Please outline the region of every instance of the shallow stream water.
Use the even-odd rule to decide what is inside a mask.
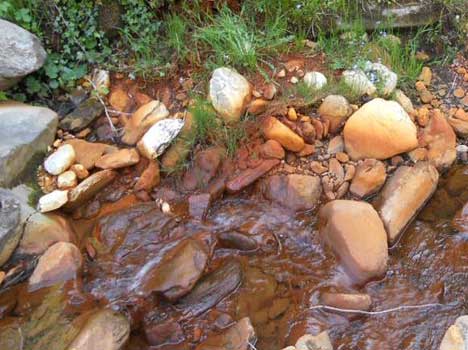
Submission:
[[[139,203],[129,196],[104,208],[96,220],[74,222],[84,248],[86,239],[93,243],[97,251],[95,260],[87,259],[81,280],[67,283],[58,289],[47,289],[28,294],[24,283],[0,294],[0,309],[7,317],[0,321],[0,327],[20,323],[35,336],[27,348],[40,349],[43,342],[52,344],[43,337],[54,337],[57,344],[65,342],[68,336],[60,336],[62,328],[80,323],[80,315],[99,306],[109,306],[127,315],[131,319],[132,335],[126,349],[190,349],[211,334],[219,331],[244,316],[250,316],[258,338],[256,349],[276,350],[295,343],[296,339],[306,333],[314,334],[327,329],[335,349],[411,349],[437,350],[446,330],[458,316],[468,313],[468,233],[455,229],[452,220],[468,199],[468,166],[457,166],[444,176],[435,195],[409,227],[397,244],[391,248],[387,274],[381,279],[359,287],[349,279],[330,251],[323,247],[318,236],[315,211],[296,215],[261,199],[254,193],[224,199],[215,204],[205,222],[190,220],[184,208],[178,208],[173,216],[161,213],[155,204]],[[232,273],[215,275],[213,285],[217,288],[231,286],[236,290],[206,311],[192,299],[171,303],[155,295],[146,293],[146,273],[161,262],[170,249],[190,237],[205,244],[213,252],[208,264],[208,272],[215,271],[226,262],[239,261],[242,270],[240,286]],[[402,306],[437,304],[431,307],[399,310],[382,314],[364,315],[333,312],[312,307],[320,305],[320,293],[324,291],[355,292],[368,293],[373,299],[372,311],[381,311]],[[166,345],[150,347],[146,340],[144,329],[147,324],[160,320],[172,320],[166,331],[169,335]],[[228,248],[216,242],[216,237],[225,232],[242,234],[255,240],[257,248],[244,251]],[[57,293],[64,299],[65,309],[54,313],[55,307],[48,305],[42,313],[38,309],[50,293]],[[178,270],[169,264],[165,273]]]

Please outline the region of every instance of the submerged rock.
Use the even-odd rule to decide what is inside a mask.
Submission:
[[[260,178],[267,173],[273,168],[281,162],[277,159],[263,160],[261,164],[254,168],[250,168],[243,171],[226,183],[226,188],[229,193],[236,193],[241,191],[248,186],[252,184]]]
[[[192,318],[202,314],[218,304],[222,300],[234,291],[242,282],[242,270],[241,265],[237,260],[231,259],[226,261],[223,265],[200,280],[190,293],[183,297],[176,305],[177,308],[182,310],[184,314],[190,314]]]
[[[210,336],[195,348],[195,350],[226,350],[230,349],[241,350],[247,350],[251,349],[251,345],[255,345],[256,341],[255,331],[248,317],[244,317],[235,324],[219,334],[215,334]]]
[[[386,228],[389,243],[393,244],[424,205],[430,198],[436,189],[439,177],[437,170],[427,162],[419,162],[413,167],[403,166],[399,167],[393,175],[387,182],[376,201],[375,206]]]
[[[196,219],[203,220],[205,219],[209,209],[211,202],[211,195],[208,193],[203,193],[201,194],[191,195],[188,200],[189,208],[189,212],[192,217]]]
[[[408,115],[398,103],[394,101],[387,101],[377,98],[365,104],[349,118],[344,127],[344,138],[346,151],[353,160],[368,158],[382,159],[386,159],[398,154],[412,150],[418,147],[417,132],[416,127]]]
[[[58,242],[70,242],[74,243],[75,239],[75,234],[70,224],[66,218],[55,214],[47,214],[35,213],[29,217],[24,226],[24,232],[15,255],[39,255],[43,253],[52,245]]]
[[[19,201],[14,196],[12,193],[4,189],[0,189],[0,267],[8,260],[17,246],[21,238],[22,232],[22,226],[20,221],[21,217],[21,209]]]
[[[33,273],[29,279],[29,290],[36,290],[40,288],[51,286],[59,282],[67,281],[67,280],[75,278],[83,263],[80,251],[74,244],[67,242],[58,242],[48,248],[40,258],[38,263]]]
[[[337,293],[326,292],[321,295],[321,300],[325,305],[342,309],[361,310],[366,311],[370,309],[372,302],[371,297],[367,294],[359,294]]]
[[[37,70],[42,67],[46,60],[47,54],[40,41],[36,36],[15,24],[2,19],[0,19],[0,31],[2,34],[0,38],[0,90],[5,90],[9,88],[19,81],[23,77]]]
[[[275,175],[268,178],[263,182],[263,193],[265,197],[295,211],[306,210],[312,209],[318,204],[322,190],[321,182],[319,177],[313,176],[294,174],[289,175]]]
[[[169,116],[169,112],[164,104],[158,100],[154,100],[142,106],[135,112],[133,114],[130,119],[126,124],[124,129],[124,133],[121,141],[129,145],[135,145],[141,138],[155,123],[168,117]]]
[[[236,249],[244,251],[251,251],[257,249],[257,244],[255,239],[241,233],[235,232],[223,232],[217,235],[219,244],[224,248],[232,249]]]
[[[130,324],[126,317],[107,309],[97,312],[89,318],[87,322],[73,341],[68,347],[67,350],[122,350],[127,342],[130,335]]]
[[[324,240],[332,249],[344,266],[357,281],[362,283],[374,278],[382,276],[386,270],[388,257],[387,236],[382,222],[374,208],[369,203],[347,200],[333,200],[320,209],[320,232],[321,236]]]
[[[158,292],[171,301],[175,301],[189,292],[201,276],[205,268],[208,261],[208,247],[203,242],[193,239],[188,239],[183,241],[173,249],[165,255],[162,262],[150,261],[143,267],[136,278],[138,281],[138,285],[137,289],[139,294],[147,295],[153,292]]]
[[[9,187],[19,180],[17,179],[35,162],[35,157],[47,151],[48,146],[51,145],[54,139],[58,122],[58,117],[55,112],[47,108],[30,106],[14,102],[4,102],[0,104],[0,186]]]
[[[251,87],[248,81],[241,75],[235,71],[226,67],[222,67],[214,70],[209,83],[209,97],[215,110],[227,122],[238,122],[243,113],[244,113],[251,96]]]

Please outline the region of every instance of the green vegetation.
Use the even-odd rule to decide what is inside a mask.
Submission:
[[[183,1],[167,0],[5,0],[0,3],[0,17],[14,22],[36,34],[44,43],[49,54],[48,61],[42,69],[24,80],[20,86],[7,94],[17,99],[33,98],[48,102],[52,96],[62,90],[70,90],[96,66],[146,79],[155,79],[176,71],[179,64],[188,64],[209,70],[218,65],[230,65],[242,70],[258,70],[268,77],[262,67],[269,66],[273,57],[282,52],[300,47],[305,38],[316,40],[330,59],[330,67],[334,69],[345,69],[362,63],[365,59],[377,57],[397,72],[404,84],[414,81],[421,64],[415,60],[414,53],[423,41],[440,42],[439,38],[444,36],[446,26],[439,24],[410,35],[411,39],[398,45],[386,42],[384,37],[376,34],[386,28],[380,28],[366,40],[367,35],[359,21],[359,12],[370,2],[393,4],[393,0],[355,0],[240,0],[227,2],[231,7],[220,1],[214,3],[204,0]],[[468,16],[465,10],[465,0],[439,0],[441,8],[440,18],[456,30],[447,35],[445,42],[454,42],[453,36],[462,41]],[[347,38],[340,38],[341,33],[331,31],[338,21],[349,23],[357,23],[349,28]],[[451,53],[455,50],[445,49]]]

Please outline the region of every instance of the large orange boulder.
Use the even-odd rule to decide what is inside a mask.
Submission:
[[[339,260],[357,283],[362,283],[381,276],[386,272],[388,256],[387,236],[382,221],[373,207],[369,204],[365,202],[348,200],[335,200],[326,204],[320,211],[320,234],[325,243],[329,245]]]
[[[386,159],[398,154],[412,150],[418,147],[417,132],[416,127],[409,116],[397,102],[377,98],[365,104],[348,119],[344,128],[344,138],[346,151],[353,160],[368,158],[382,159]]]

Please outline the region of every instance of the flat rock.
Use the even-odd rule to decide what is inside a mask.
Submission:
[[[44,213],[56,210],[64,206],[68,202],[69,196],[69,190],[56,190],[44,195],[38,200],[37,210]]]
[[[393,244],[430,198],[435,191],[438,183],[439,175],[435,167],[427,162],[419,162],[413,167],[403,166],[399,167],[392,177],[388,180],[383,189],[377,198],[374,204],[386,228],[389,243]]]
[[[25,171],[34,162],[34,158],[47,151],[47,147],[54,141],[58,121],[58,117],[56,113],[49,109],[41,107],[35,107],[17,103],[5,102],[0,104],[0,170],[0,186],[12,186]]]
[[[388,256],[387,237],[382,221],[377,213],[371,205],[365,202],[346,200],[333,200],[320,209],[320,235],[324,240],[332,249],[349,273],[360,283],[382,276],[386,272]]]
[[[367,294],[360,294],[340,293],[336,293],[326,292],[321,294],[320,298],[323,304],[333,307],[342,309],[355,310],[359,310],[368,311],[371,307],[372,301],[371,297]]]
[[[0,19],[0,31],[2,34],[0,38],[0,90],[5,90],[13,85],[23,77],[37,70],[42,67],[46,60],[47,54],[40,41],[36,36],[24,29],[6,20]]]
[[[101,190],[113,181],[117,175],[115,171],[107,169],[109,170],[103,170],[95,173],[90,176],[83,181],[76,187],[69,191],[69,198],[68,202],[65,207],[68,211],[76,208],[84,204],[92,198]]]
[[[233,292],[242,282],[242,270],[241,265],[237,260],[229,259],[220,267],[204,277],[199,281],[191,292],[185,296],[176,304],[176,308],[181,309],[184,314],[190,314],[192,318],[202,314],[218,304],[222,300]]]
[[[209,83],[209,98],[214,108],[221,117],[227,122],[238,122],[243,113],[244,113],[251,96],[251,87],[248,81],[241,75],[234,70],[225,67],[221,67],[214,70]]]
[[[94,168],[95,164],[102,156],[102,155],[111,153],[117,151],[116,147],[102,143],[98,143],[90,142],[84,140],[78,139],[72,139],[65,141],[65,144],[69,144],[73,146],[74,150],[75,150],[76,162],[84,166],[88,170]]]
[[[241,191],[248,186],[252,184],[280,163],[279,159],[262,160],[261,164],[254,168],[250,168],[243,171],[226,183],[226,188],[229,193],[236,193]]]
[[[211,195],[208,193],[203,193],[201,194],[195,194],[190,196],[188,200],[189,208],[189,213],[193,218],[201,220],[205,219],[209,209],[211,202]]]
[[[19,202],[15,196],[9,191],[4,189],[0,189],[0,266],[2,266],[10,257],[20,241],[22,233],[21,216],[21,207]]]
[[[141,138],[155,123],[168,117],[169,116],[169,112],[164,104],[157,100],[153,100],[137,109],[126,124],[124,128],[124,133],[121,141],[129,145],[135,145]]]
[[[87,322],[73,341],[68,347],[67,350],[122,350],[128,341],[130,334],[130,324],[126,317],[107,309],[97,312],[89,318]]]
[[[187,239],[179,244],[165,255],[162,262],[154,261],[149,261],[145,267],[140,272],[141,276],[137,276],[138,284],[137,290],[140,295],[148,295],[153,292],[158,292],[171,301],[175,301],[189,292],[201,276],[206,266],[209,257],[207,246],[203,242],[192,239]]]
[[[62,119],[60,121],[59,125],[61,129],[68,131],[76,132],[81,130],[85,128],[89,125],[98,117],[103,113],[104,109],[102,105],[97,99],[93,98],[88,98],[88,99],[80,103],[77,108],[68,114]]]
[[[219,334],[215,334],[210,336],[195,348],[195,350],[248,350],[252,348],[250,344],[255,345],[256,341],[255,331],[248,317],[245,317],[240,320],[230,327]]]
[[[96,161],[95,166],[102,169],[116,169],[131,166],[137,164],[140,160],[140,156],[137,150],[133,148],[129,149],[122,149],[112,153],[104,155]]]
[[[322,185],[319,177],[306,175],[291,174],[289,175],[276,175],[268,177],[263,183],[263,193],[265,197],[295,211],[314,209],[318,203],[322,192]]]
[[[69,242],[74,243],[76,239],[73,229],[67,219],[59,215],[50,213],[48,214],[35,213],[29,217],[24,226],[24,232],[17,249],[15,252],[15,256],[30,255],[39,255],[43,253],[52,245],[58,242]]]
[[[351,183],[350,190],[351,193],[361,198],[366,197],[375,193],[382,187],[386,179],[386,169],[384,163],[380,161],[373,159],[366,159],[360,164],[356,167],[356,171]]]
[[[400,105],[394,101],[387,101],[377,98],[365,104],[348,119],[344,128],[344,138],[346,151],[351,159],[355,160],[367,158],[386,159],[401,153],[413,150],[418,146],[417,133],[416,127],[408,115]]]
[[[33,273],[29,279],[29,290],[36,290],[40,288],[51,286],[57,283],[69,280],[75,278],[83,263],[80,251],[74,244],[67,242],[58,242],[48,248],[45,252],[39,259],[38,263]]]
[[[427,156],[428,161],[440,170],[447,169],[452,165],[456,158],[456,136],[454,131],[444,115],[438,110],[432,110],[429,124],[425,127],[421,138],[423,143],[426,144],[428,149]]]

